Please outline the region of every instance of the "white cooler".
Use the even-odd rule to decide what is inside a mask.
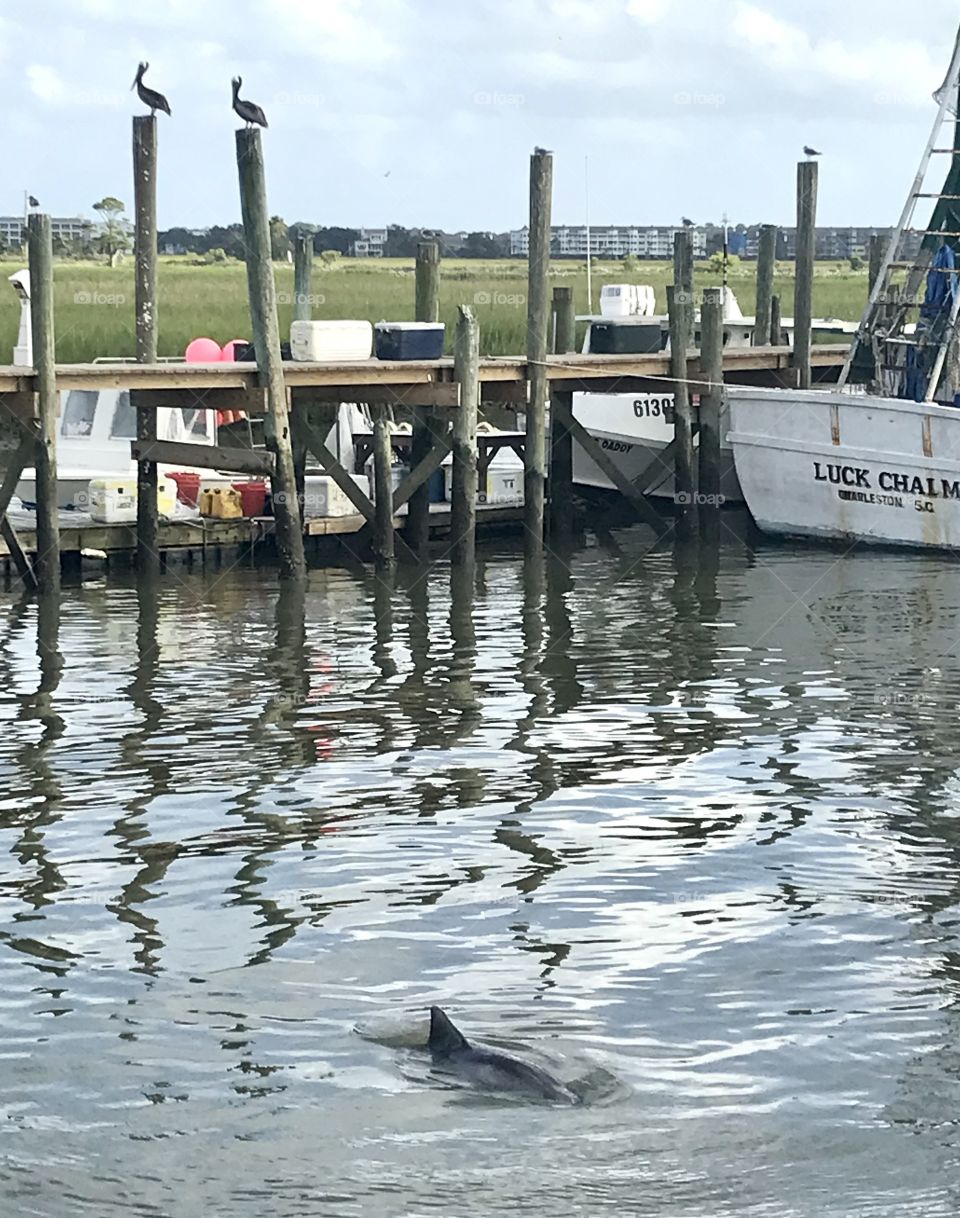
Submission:
[[[291,323],[290,337],[291,355],[294,360],[311,362],[365,360],[371,358],[373,349],[373,327],[370,322],[359,320],[296,320]]]
[[[329,475],[306,475],[304,487],[304,519],[337,517],[355,514],[357,509],[351,500]],[[352,479],[364,494],[369,494],[369,484],[366,475],[351,475]]]

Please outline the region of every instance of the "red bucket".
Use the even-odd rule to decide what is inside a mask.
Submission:
[[[186,505],[196,507],[198,503],[201,475],[194,472],[171,472],[167,476],[176,482],[178,490],[177,498]]]
[[[240,494],[243,515],[247,517],[261,516],[265,515],[266,482],[262,481],[235,482],[233,486]]]

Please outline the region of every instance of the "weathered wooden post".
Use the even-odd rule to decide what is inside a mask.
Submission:
[[[674,285],[676,290],[683,294],[676,302],[688,307],[685,316],[688,329],[683,347],[688,348],[693,342],[695,301],[694,296],[694,269],[692,232],[689,227],[676,231],[674,237]]]
[[[769,343],[772,347],[781,345],[782,329],[781,304],[781,298],[779,294],[775,294],[771,297],[770,318],[770,338]]]
[[[460,406],[454,413],[453,432],[453,460],[451,502],[451,557],[454,562],[472,562],[475,554],[476,510],[478,483],[477,427],[480,385],[479,372],[479,324],[468,306],[461,306],[455,335],[454,376],[460,387]]]
[[[293,320],[310,320],[312,316],[313,235],[297,232],[294,243],[294,287]]]
[[[394,562],[395,548],[392,471],[393,458],[390,428],[389,409],[384,406],[376,406],[374,411],[373,452],[375,513],[374,520],[374,553],[379,562],[388,564]]]
[[[773,292],[778,230],[777,225],[765,224],[760,227],[758,248],[756,290],[755,323],[753,338],[753,346],[765,346],[770,344],[770,311]]]
[[[281,358],[275,282],[272,260],[263,156],[259,128],[243,128],[235,131],[252,327],[260,384],[266,390],[267,410],[264,425],[266,447],[275,454],[275,468],[272,478],[274,515],[281,576],[287,578],[305,578],[304,547],[291,440],[286,391]]]
[[[524,449],[525,544],[528,551],[542,547],[543,537],[546,470],[546,403],[548,388],[547,365],[547,335],[549,319],[549,286],[552,180],[552,153],[536,148],[530,160],[527,332],[528,393]]]
[[[564,421],[567,411],[572,411],[572,391],[556,388],[551,391],[551,439],[549,469],[550,477],[549,507],[551,532],[555,534],[570,533],[573,528],[573,438]],[[553,288],[553,316],[554,354],[563,354],[575,350],[575,315],[572,288],[564,285]]]
[[[701,313],[701,342],[700,363],[701,379],[708,383],[700,389],[699,434],[698,503],[714,509],[720,507],[720,474],[721,448],[720,425],[723,391],[723,307],[722,288],[710,287],[705,290]]]
[[[40,593],[57,593],[60,586],[60,557],[57,482],[57,464],[56,441],[58,410],[55,365],[55,339],[53,293],[53,263],[51,225],[49,214],[36,213],[29,215],[27,224],[31,303],[31,318],[33,357],[38,397],[38,430],[34,458],[36,481],[36,530],[37,550],[35,567]]]
[[[671,376],[674,382],[675,472],[675,502],[680,509],[681,520],[693,514],[694,508],[694,468],[692,407],[687,380],[687,346],[692,328],[692,293],[675,283],[667,287],[667,295],[671,352]]]
[[[134,244],[136,357],[138,363],[155,363],[157,359],[157,223],[156,200],[157,178],[157,131],[155,114],[133,117],[133,155],[135,218]],[[160,570],[158,488],[157,465],[154,460],[139,460],[137,478],[137,568],[143,574],[156,575]],[[156,408],[137,407],[137,439],[148,443],[157,439]]]
[[[439,297],[440,277],[439,244],[435,241],[418,242],[415,266],[415,321],[435,324],[439,319]],[[425,483],[410,497],[405,534],[411,549],[420,556],[426,555],[429,541],[429,484]],[[414,407],[413,412],[411,447],[411,468],[416,468],[420,461],[429,453],[433,440],[429,422],[429,409]]]
[[[808,389],[811,384],[812,299],[815,251],[815,233],[818,179],[818,165],[816,161],[808,160],[797,163],[797,222],[795,268],[794,341],[793,363],[797,373],[797,388]]]

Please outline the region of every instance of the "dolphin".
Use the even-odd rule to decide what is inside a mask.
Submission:
[[[434,1066],[465,1079],[481,1089],[524,1094],[548,1101],[572,1104],[580,1102],[579,1097],[558,1080],[544,1070],[498,1051],[472,1047],[441,1008],[432,1005],[428,1046]]]

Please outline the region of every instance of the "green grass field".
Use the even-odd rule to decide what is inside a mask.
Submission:
[[[133,356],[134,350],[133,266],[131,258],[115,269],[100,263],[62,261],[55,264],[57,359],[62,362],[87,361],[100,356]],[[250,336],[245,269],[238,261],[199,267],[185,258],[162,258],[159,263],[159,348],[162,355],[181,355],[190,339],[205,334],[221,343]],[[470,304],[479,318],[484,354],[519,354],[525,349],[526,309],[526,262],[519,260],[447,260],[441,266],[441,319],[446,322],[449,351],[458,304]],[[328,268],[317,259],[313,270],[314,317],[409,321],[413,317],[414,273],[412,260],[342,260]],[[857,320],[868,293],[866,271],[852,272],[845,264],[816,263],[814,293],[814,315]],[[670,262],[642,262],[637,272],[625,273],[619,261],[593,264],[594,309],[603,282],[644,282],[655,287],[658,311],[666,312],[666,285],[673,280]],[[12,359],[20,305],[11,287],[0,290],[0,363]],[[587,312],[585,265],[579,262],[559,261],[553,264],[551,282],[573,286],[577,313]],[[728,277],[745,315],[753,313],[755,263],[742,263]],[[282,335],[287,336],[292,313],[293,267],[280,262],[276,266]],[[785,316],[793,313],[792,264],[779,264],[775,290],[781,294]],[[697,288],[719,284],[719,277],[698,264]],[[4,278],[25,264],[5,259],[0,266]]]

